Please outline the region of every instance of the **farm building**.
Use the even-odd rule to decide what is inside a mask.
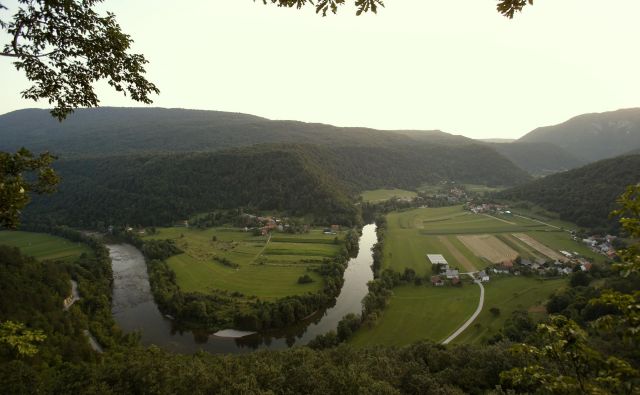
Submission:
[[[431,282],[433,286],[443,286],[444,284],[444,282],[441,277],[436,275],[431,277]]]
[[[489,282],[490,278],[489,277],[485,271],[481,271],[476,274],[477,279],[478,279],[482,282]]]
[[[446,272],[446,277],[449,279],[457,278],[459,275],[459,271],[456,269],[447,269]]]
[[[440,254],[427,254],[427,258],[428,258],[432,265],[448,265],[448,263],[444,257]]]

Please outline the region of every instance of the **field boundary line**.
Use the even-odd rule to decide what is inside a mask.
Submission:
[[[537,222],[546,226],[547,226],[560,230],[562,230],[562,228],[554,225],[552,225],[536,219],[524,216],[518,214],[514,214],[514,216]],[[568,232],[570,231],[566,230],[564,230]]]
[[[492,218],[505,223],[512,225],[517,226],[517,224],[513,222],[508,221],[494,216],[487,214],[482,214],[490,218]]]
[[[264,246],[260,252],[255,256],[254,261],[260,257],[266,249],[271,239],[272,235],[273,234],[269,233],[269,236]]]

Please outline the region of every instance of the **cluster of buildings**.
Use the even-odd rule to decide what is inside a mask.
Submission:
[[[468,199],[467,194],[465,190],[456,186],[453,186],[444,192],[434,194],[434,198],[447,199],[447,201],[451,203],[455,203],[466,202]]]
[[[242,219],[245,225],[244,231],[255,230],[259,231],[261,235],[266,235],[272,231],[278,231],[282,232],[287,230],[291,226],[288,222],[286,218],[282,219],[276,217],[270,216],[258,216],[250,214],[244,213],[242,215]]]
[[[508,215],[512,214],[510,210],[506,206],[498,204],[488,203],[484,203],[480,204],[469,204],[466,208],[475,214],[484,213],[488,213]]]
[[[509,260],[494,265],[487,269],[487,272],[492,272],[496,274],[519,275],[539,275],[545,277],[555,277],[561,275],[568,275],[577,270],[588,271],[592,269],[592,263],[581,257],[577,253],[573,253],[570,258],[559,260],[534,260],[523,259]]]
[[[458,285],[461,283],[459,269],[451,268],[445,258],[440,254],[427,254],[427,258],[430,262],[432,266],[432,273],[439,273],[431,276],[431,282],[433,286],[443,286],[447,284],[452,285]]]
[[[591,236],[587,238],[582,239],[581,242],[589,246],[592,251],[602,254],[606,256],[610,259],[616,258],[616,253],[615,249],[612,244],[617,237],[612,235],[607,235],[603,237],[595,236]],[[573,239],[577,241],[578,237],[574,235]]]

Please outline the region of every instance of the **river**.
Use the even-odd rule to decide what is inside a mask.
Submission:
[[[344,274],[344,284],[334,306],[327,309],[290,328],[265,334],[255,334],[239,338],[225,338],[202,332],[180,331],[176,329],[173,322],[162,315],[154,301],[152,296],[144,257],[139,250],[129,244],[115,244],[107,245],[111,257],[114,277],[112,311],[114,318],[120,327],[127,333],[135,331],[140,332],[142,345],[154,344],[169,351],[181,353],[192,353],[202,350],[214,353],[236,353],[249,352],[260,348],[281,349],[297,345],[304,345],[317,336],[336,329],[338,323],[343,316],[349,313],[360,313],[362,300],[367,292],[367,283],[374,278],[371,270],[372,258],[371,249],[377,239],[374,224],[364,226],[359,242],[359,251],[357,257],[350,259]]]

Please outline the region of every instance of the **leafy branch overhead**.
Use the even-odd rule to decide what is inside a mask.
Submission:
[[[355,0],[351,1],[343,0],[316,0],[316,3],[312,0],[262,0],[264,4],[272,3],[280,7],[296,8],[299,9],[306,5],[310,4],[315,6],[316,12],[326,16],[328,11],[336,14],[339,7],[352,2],[356,7],[356,15],[369,12],[377,13],[378,7],[384,7],[384,0]],[[499,13],[511,19],[517,12],[521,12],[526,5],[532,5],[534,0],[499,0],[496,7]]]
[[[43,194],[52,192],[60,179],[50,165],[56,158],[48,153],[44,153],[35,158],[30,151],[23,148],[14,154],[0,152],[0,227],[14,228],[18,225],[21,211],[29,202],[31,193]]]
[[[150,95],[160,91],[144,77],[146,60],[142,54],[129,54],[132,38],[122,32],[112,13],[102,16],[91,8],[102,0],[71,1],[67,0],[18,0],[19,6],[8,21],[0,18],[0,29],[8,33],[9,39],[0,52],[0,56],[13,58],[15,67],[23,72],[33,84],[21,93],[23,98],[35,100],[46,99],[53,105],[52,115],[62,120],[77,107],[96,107],[99,101],[92,84],[104,78],[117,91],[129,96],[134,100],[145,103],[151,103]],[[0,3],[0,11],[8,9]]]

